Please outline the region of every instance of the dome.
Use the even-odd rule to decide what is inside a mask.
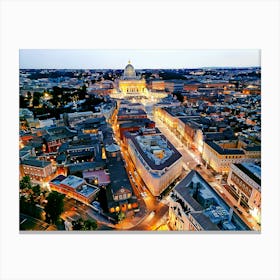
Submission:
[[[128,64],[125,68],[124,71],[124,77],[127,78],[132,78],[136,77],[136,73],[134,68],[130,62],[130,60]]]

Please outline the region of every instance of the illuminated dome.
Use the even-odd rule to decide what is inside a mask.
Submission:
[[[136,73],[134,68],[131,64],[130,61],[129,61],[127,66],[125,67],[124,72],[124,78],[136,78]]]

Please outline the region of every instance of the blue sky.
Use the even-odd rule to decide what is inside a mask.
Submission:
[[[136,69],[151,68],[180,68],[219,67],[239,67],[260,66],[260,50],[255,49],[221,50],[132,50],[92,50],[56,49],[21,49],[19,52],[19,64],[21,69],[35,68],[48,69],[46,68],[61,69],[104,69],[108,68],[119,69],[123,69],[130,59]]]

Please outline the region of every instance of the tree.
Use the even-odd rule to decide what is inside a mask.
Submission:
[[[34,196],[39,196],[41,192],[41,190],[40,185],[37,184],[36,186],[32,187],[32,190],[34,194]]]
[[[94,220],[84,220],[81,218],[76,221],[72,222],[73,230],[81,230],[85,231],[90,230],[96,230],[97,228],[97,222]]]
[[[29,199],[23,196],[20,196],[20,206],[19,204],[20,213],[24,213],[36,218],[41,219],[41,209],[38,208],[33,200],[29,198]]]
[[[24,176],[20,181],[20,189],[29,189],[31,188],[31,184],[30,177],[28,176]]]
[[[84,221],[83,231],[84,230],[96,230],[97,228],[97,222],[94,220],[88,220]]]
[[[20,108],[27,108],[28,107],[28,103],[25,97],[21,95],[20,94],[20,98],[19,102]]]
[[[40,98],[41,98],[43,94],[39,92],[34,92],[33,97],[33,107],[38,106],[40,103]]]
[[[29,105],[31,98],[32,100],[32,95],[30,91],[27,92],[27,97],[28,103]]]
[[[55,191],[53,191],[48,195],[47,200],[48,201],[45,207],[46,216],[47,222],[55,223],[57,222],[60,215],[63,211],[64,207],[64,199],[65,195],[63,194],[61,194]]]
[[[126,218],[126,216],[124,212],[119,212],[117,216],[119,222]]]
[[[75,230],[82,230],[83,222],[83,221],[81,218],[76,221],[73,221],[72,224],[72,229]]]

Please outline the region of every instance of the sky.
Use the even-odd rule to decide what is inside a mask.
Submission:
[[[243,67],[260,66],[261,61],[260,50],[254,49],[222,50],[161,50],[129,50],[125,49],[119,50],[90,50],[82,49],[78,50],[70,49],[21,49],[19,52],[19,64],[21,69],[123,69],[127,64],[129,60],[136,69],[185,68],[216,67]]]

